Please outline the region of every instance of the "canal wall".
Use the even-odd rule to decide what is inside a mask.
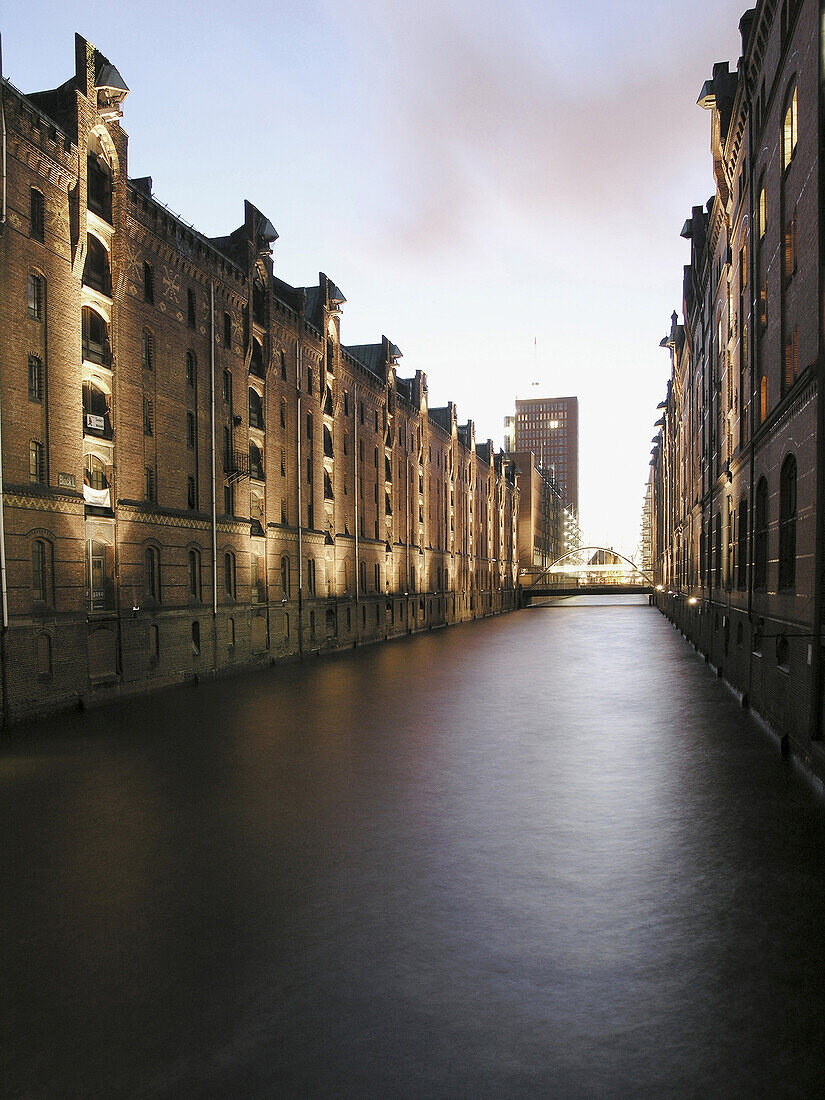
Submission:
[[[654,603],[739,697],[743,706],[757,715],[774,733],[783,752],[792,753],[821,783],[825,783],[825,750],[821,738],[822,711],[817,696],[814,668],[813,640],[803,625],[761,615],[752,620],[744,610],[731,605],[691,603],[680,594],[664,591],[655,593]]]
[[[159,641],[151,640],[156,621],[140,614],[122,616],[118,633],[117,674],[91,677],[86,662],[85,637],[79,639],[74,660],[61,662],[59,673],[45,685],[27,674],[26,638],[17,639],[13,630],[6,635],[3,662],[3,726],[99,706],[185,683],[227,676],[364,645],[376,645],[396,638],[509,612],[520,607],[517,588],[486,591],[392,595],[354,599],[306,599],[278,602],[268,606],[220,607],[217,615],[167,614]],[[193,622],[197,623],[201,646],[193,644]],[[152,652],[147,668],[146,653]]]

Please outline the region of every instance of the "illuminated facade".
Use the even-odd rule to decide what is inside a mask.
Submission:
[[[322,273],[316,286],[294,288],[273,273],[273,246],[278,235],[268,219],[247,201],[242,225],[226,236],[209,239],[176,217],[153,196],[151,179],[128,178],[128,140],[119,120],[128,89],[119,73],[93,46],[77,36],[75,76],[53,91],[24,96],[6,81],[1,88],[7,166],[0,231],[0,363],[2,434],[2,696],[4,721],[304,653],[373,641],[515,607],[517,494],[512,463],[457,418],[455,407],[429,409],[426,375],[400,376],[400,351],[388,338],[349,348],[341,342],[342,292]]]
[[[822,35],[819,4],[810,0],[760,3],[741,19],[742,55],[736,71],[717,63],[698,100],[709,113],[716,192],[709,204],[694,208],[682,231],[692,251],[684,276],[683,321],[674,315],[664,343],[671,355],[671,375],[657,427],[651,463],[651,542],[661,607],[794,750],[821,775],[825,774],[822,618],[825,552],[823,340],[823,166],[820,160]]]

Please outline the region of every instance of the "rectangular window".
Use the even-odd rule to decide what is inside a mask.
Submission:
[[[145,478],[144,489],[146,502],[155,502],[156,497],[155,492],[155,475],[153,467],[147,466],[145,469]]]
[[[43,316],[43,281],[38,275],[30,274],[28,278],[28,292],[27,309],[28,317],[42,322]]]
[[[194,476],[189,476],[187,480],[187,507],[191,510],[195,510],[197,506],[196,485]]]
[[[785,345],[785,352],[783,382],[785,390],[789,389],[793,384],[797,377],[798,371],[798,333],[795,327],[793,331],[787,338]]]
[[[43,444],[33,439],[30,443],[30,481],[33,483],[45,483],[45,457]]]
[[[154,304],[155,299],[154,292],[154,275],[152,265],[146,260],[143,266],[143,279],[144,301],[149,304]]]
[[[29,400],[33,402],[42,402],[43,396],[43,364],[39,357],[32,355],[28,356],[28,388]]]
[[[764,184],[759,192],[758,213],[758,225],[760,241],[765,237],[767,226],[767,193]]]
[[[34,188],[30,188],[30,236],[34,239],[40,242],[44,242],[45,238],[45,203],[43,193]]]
[[[797,223],[796,210],[787,224],[785,229],[784,248],[784,271],[786,282],[792,278],[796,271],[797,263]]]
[[[195,449],[196,439],[196,430],[195,417],[192,412],[187,412],[187,446],[191,449]]]

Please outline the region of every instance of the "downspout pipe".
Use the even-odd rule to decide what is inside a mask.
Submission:
[[[302,406],[301,395],[301,366],[302,350],[300,334],[296,346],[296,413],[297,513],[298,579],[298,649],[299,657],[303,656],[303,595],[302,591],[303,581],[303,562],[302,539],[303,526],[302,505],[302,468],[301,423]],[[303,315],[298,323],[303,325]]]
[[[5,112],[5,100],[3,86],[2,43],[2,34],[0,34],[0,157],[2,157],[2,164],[0,169],[2,173],[2,194],[0,198],[0,227],[4,227],[7,219],[7,136]]]
[[[824,676],[821,623],[825,598],[822,578],[825,531],[825,410],[825,355],[822,313],[823,291],[823,263],[825,259],[825,225],[820,215],[818,238],[818,282],[819,322],[817,336],[817,370],[816,525],[814,579],[814,617],[811,630],[812,666],[809,738],[813,741],[821,741],[825,724],[823,709],[823,680]],[[821,210],[825,189],[825,171],[822,127],[825,116],[825,27],[823,23],[823,2],[819,0],[819,37],[818,112],[817,131],[819,135],[818,162],[818,209]]]
[[[353,383],[353,427],[354,489],[355,506],[354,511],[355,561],[355,600],[356,606],[355,627],[356,642],[359,630],[358,621],[360,597],[360,554],[359,531],[359,465],[358,406],[358,390],[357,383]]]
[[[9,625],[4,508],[2,433],[2,403],[0,400],[0,599],[2,603],[2,630],[0,630],[0,674],[2,694],[2,713],[0,723],[5,726],[7,719],[7,678],[6,637]],[[0,232],[5,225],[7,206],[7,140],[3,83],[2,54],[2,35],[0,35],[0,135],[2,163],[2,196],[0,196]]]
[[[215,392],[216,388],[215,369],[215,318],[214,279],[210,284],[210,445],[211,467],[211,540],[212,562],[212,603],[213,625],[213,652],[217,657],[217,617],[218,595],[217,568],[216,486],[216,431]]]

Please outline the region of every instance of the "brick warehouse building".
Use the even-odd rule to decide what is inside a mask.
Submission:
[[[316,287],[293,288],[273,274],[272,247],[278,235],[266,217],[247,201],[242,226],[224,238],[208,239],[177,218],[152,196],[151,179],[128,179],[128,141],[119,119],[128,89],[117,70],[91,44],[76,36],[76,76],[55,90],[25,96],[3,80],[2,133],[7,159],[0,226],[0,336],[2,695],[3,721],[284,657],[366,642],[515,607],[517,490],[511,462],[489,442],[477,443],[472,422],[459,425],[455,407],[428,408],[426,376],[398,377],[399,349],[385,337],[375,344],[345,348],[339,338],[343,295],[323,273]]]
[[[651,457],[652,545],[661,607],[719,671],[821,777],[825,774],[822,638],[825,428],[823,396],[823,165],[819,154],[822,137],[821,5],[814,0],[761,2],[741,18],[742,56],[735,72],[718,63],[700,93],[699,104],[709,111],[716,192],[706,206],[695,206],[681,233],[690,241],[691,257],[684,274],[683,324],[675,313],[664,345],[670,349],[672,370]]]

